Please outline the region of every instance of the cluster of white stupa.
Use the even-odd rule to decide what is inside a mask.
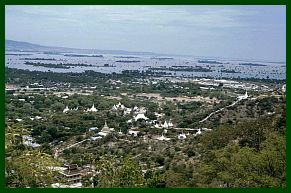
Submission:
[[[164,123],[157,123],[153,126],[156,128],[162,128],[167,129],[175,127],[174,126],[171,120],[170,119],[167,123],[166,119]]]
[[[193,136],[197,136],[202,134],[204,130],[205,131],[210,131],[213,129],[203,128],[198,128],[198,131],[197,132],[193,134]],[[183,129],[179,135],[178,134],[178,139],[179,139],[183,140],[187,138],[187,135],[190,135],[189,131],[186,135],[183,131]]]
[[[111,111],[115,112],[120,111],[124,112],[123,113],[123,115],[127,115],[133,113],[135,115],[140,114],[144,114],[146,113],[146,109],[144,107],[140,107],[140,108],[136,106],[132,107],[134,108],[129,108],[119,102],[117,105],[113,105],[113,108],[112,106]]]
[[[168,121],[168,123],[165,119],[164,123],[160,123],[156,122],[157,123],[153,126],[156,128],[160,129],[164,129],[161,136],[156,138],[157,140],[164,141],[168,141],[172,138],[168,138],[163,135],[168,133],[168,129],[170,129],[174,127],[174,126],[171,120]]]
[[[98,111],[94,105],[93,103],[92,107],[85,110],[83,111],[86,112],[97,112]],[[70,111],[74,111],[72,110],[77,111],[78,109],[78,107],[77,107],[73,109],[74,108],[70,109],[68,106],[68,104],[63,111],[63,113],[66,113]]]
[[[146,122],[147,123],[152,124],[153,127],[159,129],[163,129],[162,135],[158,137],[155,139],[162,141],[168,141],[172,139],[167,137],[164,135],[167,134],[168,130],[174,128],[174,125],[171,120],[166,120],[163,122],[157,121],[161,118],[164,117],[164,114],[159,114],[155,112],[156,117],[157,116],[158,120],[149,120],[149,118],[145,116],[145,115],[147,111],[145,107],[140,107],[134,106],[133,108],[129,108],[119,102],[117,105],[113,105],[112,109],[110,110],[114,112],[119,111],[123,111],[124,115],[128,114],[132,114],[133,118],[127,121],[127,123],[132,123],[132,121],[145,120]],[[100,139],[104,137],[110,133],[114,131],[114,128],[109,128],[106,121],[102,129],[96,135],[91,137],[91,140],[95,140]],[[129,129],[128,134],[136,137],[140,131],[136,128],[131,128],[133,129]],[[190,135],[189,131],[187,134],[183,133],[183,130],[187,130],[182,128],[182,132],[178,134],[178,139],[182,140],[187,138],[187,135]],[[193,134],[193,136],[197,136],[202,134],[202,131],[208,131],[212,129],[203,128],[199,128],[197,132]],[[94,105],[94,103],[91,108],[84,110],[84,112],[96,112],[98,111]],[[78,110],[78,107],[74,109],[69,109],[67,105],[63,112],[66,113],[69,111],[76,110]],[[241,100],[248,98],[247,91],[244,96],[239,96],[238,99]],[[93,127],[88,130],[91,132],[98,129],[97,127]],[[123,134],[120,130],[119,135]],[[190,130],[194,130],[196,129],[192,129]]]
[[[74,108],[69,109],[68,106],[68,104],[63,111],[63,113],[68,113],[66,112],[71,111],[76,110],[74,111],[78,110],[78,107],[77,107],[73,109]]]
[[[89,107],[86,111],[85,109],[85,112],[95,112],[99,111],[95,108],[94,103],[90,109]]]
[[[113,105],[112,110],[112,111],[123,110],[124,110],[128,107],[126,107],[122,104],[120,102],[116,105]]]

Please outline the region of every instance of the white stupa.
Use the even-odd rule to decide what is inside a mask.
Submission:
[[[171,120],[169,120],[168,125],[168,127],[173,127],[173,122],[172,124]]]
[[[197,132],[194,134],[192,135],[197,136],[202,134],[200,127]]]
[[[121,130],[121,128],[118,133],[120,135],[124,135]]]
[[[158,137],[157,140],[164,141],[169,141],[170,139],[171,138],[164,137],[163,133],[162,136]]]
[[[69,111],[70,110],[67,105],[66,107],[63,111],[63,113],[65,113]]]
[[[114,132],[114,128],[109,128],[106,121],[105,122],[105,123],[103,127],[99,133],[98,131],[98,135],[105,136],[112,132],[113,130]]]
[[[113,105],[112,110],[113,111],[117,111],[117,109],[116,105]]]
[[[248,98],[249,97],[247,93],[247,92],[246,90],[245,94],[237,97],[239,101],[240,100],[244,100]]]
[[[124,113],[124,115],[130,114],[132,110],[131,108],[125,108]]]
[[[91,108],[86,111],[89,112],[96,112],[99,111],[95,108],[94,103]]]
[[[133,111],[139,111],[139,108],[136,106],[134,106]]]
[[[167,122],[166,120],[162,126],[163,128],[167,129],[169,127]]]

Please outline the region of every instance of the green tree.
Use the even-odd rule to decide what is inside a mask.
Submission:
[[[96,168],[100,173],[96,176],[97,180],[97,187],[107,188],[112,187],[126,188],[130,188],[145,187],[146,183],[145,179],[143,177],[141,169],[138,164],[131,159],[133,158],[127,157],[123,159],[118,163],[118,161],[114,158],[109,158],[107,157],[102,159],[97,162],[97,168]]]
[[[51,183],[53,183],[55,172],[49,167],[57,166],[58,164],[51,156],[45,153],[40,152],[36,150],[28,151],[30,150],[25,150],[19,156],[11,157],[11,160],[6,162],[6,186],[9,187],[50,187]]]
[[[24,113],[26,114],[30,114],[32,110],[32,105],[29,103],[24,103],[23,108]]]
[[[65,107],[65,105],[59,102],[56,103],[51,106],[52,110],[56,111],[57,112],[62,112]]]

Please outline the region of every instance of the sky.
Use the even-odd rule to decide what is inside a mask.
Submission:
[[[216,6],[199,6],[195,5],[183,6],[172,5],[168,6],[120,6],[115,5],[109,6],[102,5],[86,6],[30,6],[6,5],[5,10],[5,39],[23,41],[50,46],[58,46],[74,48],[88,48],[108,50],[144,51],[165,54],[180,54],[185,55],[253,59],[257,59],[273,61],[286,61],[286,6]]]

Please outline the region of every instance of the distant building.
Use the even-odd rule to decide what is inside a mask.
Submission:
[[[90,137],[91,142],[92,141],[96,141],[98,139],[102,139],[102,137],[100,136],[96,136],[98,137],[91,136],[93,137]]]
[[[81,178],[81,172],[77,165],[78,164],[65,164],[64,167],[54,168],[55,171],[56,169],[59,173],[58,177],[62,183],[63,184],[58,183],[52,184],[52,187],[55,188],[80,188],[82,187]]]
[[[128,134],[133,136],[136,137],[139,135],[137,134],[141,131],[133,130],[128,130]]]
[[[90,129],[89,127],[89,132],[94,131],[98,129],[97,127],[91,127]]]

